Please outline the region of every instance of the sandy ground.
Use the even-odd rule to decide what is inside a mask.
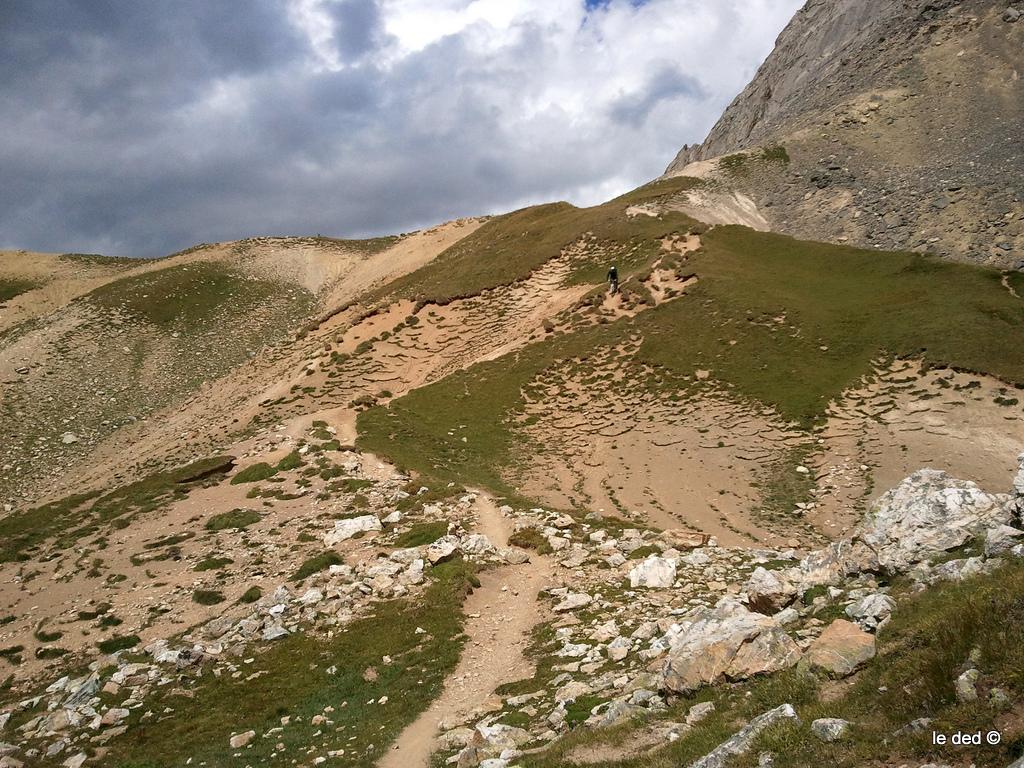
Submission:
[[[545,619],[545,612],[537,597],[540,590],[549,584],[553,574],[553,565],[548,559],[532,553],[530,562],[519,566],[508,566],[480,574],[481,586],[463,603],[467,619],[465,630],[468,639],[457,667],[446,681],[443,691],[426,712],[404,730],[391,749],[378,764],[378,768],[426,768],[435,749],[441,722],[451,729],[487,711],[489,700],[500,685],[529,677],[534,673],[533,665],[524,654],[533,627]],[[478,521],[476,531],[485,534],[494,543],[506,546],[511,532],[511,523],[500,514],[492,499],[481,493],[477,501]]]
[[[803,438],[765,410],[761,412],[713,392],[680,401],[648,392],[641,382],[646,372],[606,351],[592,355],[593,366],[583,374],[590,376],[613,375],[621,380],[615,389],[596,389],[583,383],[580,372],[565,371],[564,379],[555,374],[546,392],[526,406],[523,431],[530,441],[524,459],[526,481],[521,491],[556,507],[583,507],[606,514],[636,518],[664,529],[680,529],[716,536],[722,545],[749,545],[758,542],[786,543],[794,532],[767,530],[751,515],[760,497],[752,482],[760,469]],[[628,359],[628,348],[618,352]]]
[[[946,370],[923,371],[917,361],[899,361],[879,368],[864,384],[850,390],[830,408],[828,422],[819,436],[821,448],[813,463],[819,490],[816,507],[806,516],[819,530],[833,538],[847,531],[860,518],[866,504],[922,466],[946,471],[954,476],[972,480],[990,492],[1001,492],[1011,484],[1016,468],[1016,457],[1024,448],[1024,407],[1020,404],[1007,404],[1021,394],[989,377]]]
[[[311,382],[304,371],[319,359],[335,333],[351,321],[351,313],[342,313],[285,349],[267,348],[223,378],[203,384],[192,397],[168,407],[144,422],[123,427],[104,440],[71,471],[46,486],[36,498],[54,498],[109,479],[137,461],[173,456],[178,463],[217,452],[235,450],[226,436],[261,412],[260,402],[287,394],[293,385],[304,386]],[[476,229],[480,220],[460,220],[408,235],[391,248],[369,257],[332,251],[315,254],[303,245],[289,245],[294,240],[260,239],[243,255],[230,253],[235,244],[221,244],[173,258],[179,262],[225,258],[251,262],[255,271],[280,258],[279,270],[307,280],[312,272],[323,276],[345,264],[345,279],[331,279],[320,285],[327,309],[349,303],[368,288],[383,284],[430,261],[444,249]],[[0,363],[0,371],[17,367],[23,359],[43,359],[42,350],[27,339],[18,342]],[[354,413],[338,414],[338,406],[347,405],[351,398],[332,403],[303,402],[302,414],[314,420],[320,410],[329,411],[335,421],[354,423]],[[156,269],[158,262],[141,265],[131,272]],[[347,432],[349,442],[354,436],[350,426]],[[300,252],[285,259],[294,249]],[[45,332],[42,341],[54,334]]]

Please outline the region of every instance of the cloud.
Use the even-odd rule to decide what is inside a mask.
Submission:
[[[179,0],[172,6],[123,0],[6,0],[0,7],[0,247],[158,256],[192,244],[265,233],[357,236],[403,231],[464,215],[491,213],[558,198],[591,205],[658,175],[682,144],[700,140],[729,101],[748,80],[801,0],[403,0],[253,0],[242,7],[226,0]]]

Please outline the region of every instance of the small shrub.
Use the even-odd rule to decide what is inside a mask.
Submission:
[[[228,512],[219,514],[212,517],[205,523],[205,529],[212,531],[218,531],[228,529],[241,530],[259,521],[261,517],[256,511],[252,510],[239,508]]]
[[[553,551],[547,540],[541,532],[535,528],[525,528],[512,534],[509,538],[509,544],[515,546],[526,549],[531,549],[536,551],[540,554],[546,554]]]
[[[266,462],[258,462],[242,470],[231,479],[231,484],[242,484],[262,481],[274,476],[277,470]]]
[[[300,581],[315,573],[328,569],[331,565],[340,565],[344,562],[342,557],[334,551],[328,551],[305,560],[293,576],[291,581]]]
[[[398,536],[394,543],[397,548],[408,548],[427,545],[447,534],[447,523],[442,521],[413,524],[409,529]]]
[[[262,592],[261,588],[257,586],[252,586],[239,598],[238,602],[244,604],[249,604],[254,603],[262,597]]]
[[[225,597],[221,592],[214,590],[197,589],[193,592],[192,599],[195,603],[206,606],[210,606],[218,604],[224,601]]]
[[[287,471],[297,469],[302,466],[303,466],[304,462],[299,452],[294,450],[279,461],[276,467],[278,471]]]
[[[234,562],[231,558],[223,557],[208,557],[196,564],[193,570],[201,572],[211,570],[217,570],[233,563]]]
[[[129,635],[110,638],[97,644],[100,651],[105,654],[111,654],[121,650],[125,650],[136,646],[141,643],[141,639],[135,635]]]

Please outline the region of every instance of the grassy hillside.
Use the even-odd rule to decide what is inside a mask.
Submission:
[[[610,263],[617,262],[623,278],[656,255],[662,237],[684,231],[695,222],[682,214],[672,213],[656,217],[643,215],[625,216],[629,206],[662,200],[700,183],[697,179],[680,177],[654,182],[601,205],[581,209],[564,202],[531,207],[495,218],[445,251],[425,267],[395,281],[385,288],[381,293],[439,303],[445,303],[522,279],[583,237],[591,239],[595,246],[592,251],[601,253],[601,260],[584,260],[577,264],[573,279],[580,282],[602,281]]]
[[[0,303],[8,301],[22,294],[39,287],[39,284],[33,281],[22,279],[4,278],[0,278]]]
[[[996,271],[944,262],[915,254],[878,252],[806,242],[738,227],[717,227],[703,236],[704,247],[685,264],[700,280],[685,296],[629,318],[547,338],[510,355],[478,365],[360,415],[361,445],[421,472],[483,484],[505,493],[512,448],[522,442],[512,422],[524,405],[524,388],[533,377],[550,375],[556,362],[571,359],[571,367],[586,372],[595,350],[615,347],[630,334],[643,338],[636,355],[623,362],[653,366],[656,373],[644,379],[644,387],[683,394],[697,387],[693,374],[702,369],[735,394],[774,408],[784,418],[808,429],[822,417],[829,401],[870,371],[872,360],[882,356],[919,356],[933,364],[989,373],[1017,386],[1024,382],[1024,303],[1004,288]],[[539,232],[546,216],[560,227],[567,211],[556,205],[545,212],[533,210]],[[512,273],[514,267],[504,263],[487,274],[494,280]],[[520,265],[525,256],[511,250],[504,257]],[[428,286],[438,277],[432,271],[423,278]]]

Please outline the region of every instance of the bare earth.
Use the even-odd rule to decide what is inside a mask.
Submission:
[[[379,768],[426,768],[435,749],[442,721],[448,729],[468,721],[475,714],[481,714],[495,690],[502,684],[531,677],[534,665],[523,655],[533,627],[545,619],[545,612],[537,598],[538,592],[552,581],[553,565],[547,558],[531,554],[530,562],[519,566],[507,566],[480,575],[481,587],[466,599],[464,609],[468,617],[465,628],[468,639],[457,667],[447,680],[443,692],[418,719],[404,730],[392,748],[378,764]],[[484,533],[495,545],[506,546],[511,530],[510,523],[499,511],[490,497],[480,493],[476,505],[478,515],[477,532]]]

